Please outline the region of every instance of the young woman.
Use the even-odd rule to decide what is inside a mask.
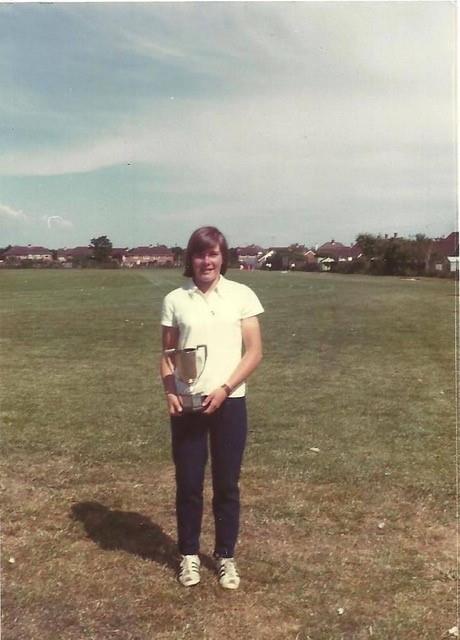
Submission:
[[[161,318],[163,350],[191,348],[204,344],[207,348],[206,364],[193,392],[203,394],[202,412],[184,412],[169,358],[163,353],[160,366],[171,423],[173,457],[176,473],[176,507],[179,551],[181,555],[179,582],[186,587],[198,584],[200,580],[199,542],[203,508],[203,487],[205,467],[208,456],[208,439],[211,456],[213,495],[212,503],[215,525],[215,544],[214,553],[220,586],[230,589],[238,588],[240,580],[234,558],[234,553],[239,527],[239,478],[247,431],[245,395],[245,381],[262,360],[262,346],[258,315],[263,312],[263,307],[254,292],[246,286],[223,278],[227,268],[228,250],[226,239],[216,227],[202,227],[195,231],[188,242],[184,275],[190,278],[183,286],[169,293],[164,299]]]

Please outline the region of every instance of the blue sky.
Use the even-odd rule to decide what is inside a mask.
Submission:
[[[244,2],[190,3],[0,4],[0,245],[31,243],[55,248],[89,243],[93,236],[107,234],[116,246],[157,243],[184,245],[193,229],[206,223],[220,226],[232,246],[255,242],[264,246],[301,242],[311,246],[334,238],[349,243],[359,232],[446,235],[456,227],[456,167],[454,90],[455,4],[448,2]]]

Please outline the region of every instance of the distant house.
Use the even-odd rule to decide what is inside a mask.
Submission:
[[[28,246],[13,246],[8,248],[3,255],[4,262],[15,264],[13,263],[19,264],[24,261],[32,261],[38,263],[47,263],[53,261],[53,255],[50,249],[40,246],[26,245]]]
[[[316,252],[317,254],[318,262],[323,271],[331,271],[332,266],[340,262],[350,262],[359,256],[361,252],[358,246],[351,247],[343,244],[332,239],[331,241],[319,246]]]
[[[57,250],[57,261],[61,264],[68,265],[75,262],[90,261],[94,256],[94,246],[78,246],[73,248],[61,248]],[[110,257],[120,263],[122,262],[123,257],[127,252],[127,247],[122,248],[112,248]]]
[[[270,247],[263,255],[259,256],[258,260],[258,264],[261,268],[272,269],[280,269],[287,270],[289,263],[288,247]]]
[[[352,261],[355,252],[352,247],[343,244],[334,240],[329,241],[317,248],[317,254],[319,257],[330,258],[337,262],[342,261]]]
[[[123,248],[112,248],[111,253],[111,258],[119,263],[123,263],[123,259],[127,254],[128,250],[127,246]]]
[[[254,245],[250,245],[246,247],[237,247],[238,262],[241,267],[249,269],[255,269],[258,265],[258,258],[263,255],[264,251],[260,246]]]
[[[362,249],[359,244],[356,243],[350,247],[350,253],[352,260],[360,259],[363,255],[363,253]]]
[[[149,246],[142,246],[133,248],[125,252],[125,253],[122,257],[122,266],[128,267],[155,266],[174,266],[174,255],[172,251],[164,245]]]
[[[440,272],[445,271],[454,272],[460,270],[459,261],[459,231],[450,233],[446,238],[438,238],[433,241],[430,248],[431,257],[430,261],[435,270]]]
[[[72,263],[75,261],[85,259],[89,260],[93,257],[94,253],[94,248],[87,246],[79,246],[72,248],[62,248],[57,250],[57,261],[61,264]]]
[[[314,251],[302,245],[296,244],[285,247],[272,247],[264,254],[258,257],[258,263],[261,268],[266,268],[276,270],[304,270],[316,262],[316,255]]]

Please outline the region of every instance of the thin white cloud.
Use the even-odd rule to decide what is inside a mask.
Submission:
[[[49,229],[61,229],[63,230],[72,229],[74,226],[72,222],[58,215],[49,216],[44,218],[46,222]]]
[[[111,15],[104,12],[99,16],[119,49],[163,63],[169,63],[190,73],[220,75],[223,83],[240,93],[252,88],[272,90],[299,83],[311,89],[331,90],[335,93],[365,90],[380,94],[391,84],[397,85],[399,91],[410,91],[430,84],[437,87],[453,72],[445,61],[450,57],[453,62],[455,51],[455,8],[446,3],[440,8],[434,4],[373,2],[347,3],[276,3],[217,3],[201,7],[196,2],[151,8],[136,20],[128,11],[122,20],[118,11]]]
[[[21,152],[5,154],[1,159],[3,165],[0,169],[0,174],[7,176],[23,175],[30,176],[56,176],[77,173],[86,173],[100,169],[128,162],[130,157],[129,150],[131,144],[117,136],[113,138],[94,140],[87,144],[78,146],[69,145],[63,148],[42,148],[41,153],[25,153]]]
[[[13,221],[18,221],[25,222],[30,220],[29,216],[25,214],[22,210],[15,208],[5,204],[0,204],[0,216],[7,220]]]
[[[349,156],[354,149],[372,150],[374,157],[386,151],[388,159],[411,145],[418,154],[425,146],[429,151],[432,145],[453,142],[453,121],[449,122],[449,106],[443,108],[436,100],[427,98],[421,106],[416,99],[399,103],[389,100],[355,99],[351,96],[339,104],[327,97],[312,99],[308,93],[267,98],[261,103],[255,98],[228,99],[224,102],[213,100],[156,100],[154,114],[133,121],[127,118],[121,132],[114,137],[102,136],[85,145],[54,148],[41,148],[39,154],[20,152],[5,154],[1,157],[0,170],[1,175],[58,175],[90,172],[101,168],[134,162],[143,162],[174,169],[187,167],[195,173],[219,172],[240,170],[244,172],[266,167],[298,166],[302,171],[323,161],[332,163],[342,155]]]

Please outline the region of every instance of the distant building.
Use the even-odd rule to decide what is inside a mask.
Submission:
[[[317,264],[317,256],[314,250],[309,249],[305,251],[305,261],[307,265],[312,265]]]
[[[258,258],[258,263],[261,268],[276,270],[307,270],[311,265],[316,264],[316,255],[314,251],[302,245],[296,244],[285,247],[270,247],[269,250]]]
[[[164,245],[149,246],[142,246],[133,248],[125,252],[125,253],[122,257],[122,266],[128,267],[153,266],[174,266],[174,255],[172,251]]]
[[[352,247],[343,244],[332,239],[330,242],[327,242],[317,248],[317,258],[321,268],[324,271],[330,271],[333,265],[342,262],[350,262],[361,254],[360,248],[356,245]]]
[[[334,240],[329,241],[317,248],[317,255],[322,258],[332,258],[335,262],[344,261],[352,261],[354,254],[352,247],[343,244]]]
[[[355,243],[357,244],[352,245],[350,249],[351,249],[350,253],[352,260],[360,259],[363,255],[362,249],[359,244]]]
[[[75,262],[79,262],[87,260],[91,260],[94,256],[94,246],[78,246],[73,248],[61,248],[57,250],[57,261],[61,264],[70,264]],[[123,257],[127,252],[129,248],[125,247],[123,248],[112,248],[110,255],[110,257],[120,263],[122,262]]]
[[[438,238],[433,241],[430,248],[431,252],[431,262],[435,270],[440,272],[445,271],[454,272],[459,270],[459,231],[450,233],[446,238]]]
[[[128,247],[123,247],[125,248],[112,248],[111,253],[111,258],[116,261],[122,264],[124,256],[126,256],[128,252]]]
[[[280,269],[287,270],[289,266],[289,252],[288,247],[270,247],[268,251],[258,258],[258,263],[260,267],[268,269],[273,269],[275,270]]]
[[[258,265],[258,258],[263,255],[264,251],[260,246],[254,245],[250,245],[246,247],[237,247],[238,262],[241,267],[249,269],[255,269]]]
[[[8,263],[15,263],[19,264],[22,262],[27,260],[40,263],[53,262],[53,257],[52,250],[41,246],[26,245],[28,246],[12,246],[5,251],[2,258]]]
[[[87,246],[80,246],[72,248],[61,248],[57,250],[57,261],[62,264],[67,263],[71,263],[77,260],[88,259],[88,260],[92,258],[94,254],[94,248]]]

